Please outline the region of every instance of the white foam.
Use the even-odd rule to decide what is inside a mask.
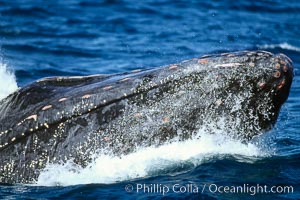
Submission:
[[[45,170],[41,173],[37,182],[37,185],[46,186],[63,185],[64,186],[69,185],[95,183],[111,183],[138,178],[151,176],[155,172],[163,170],[184,163],[192,163],[193,166],[197,166],[204,162],[206,162],[215,155],[241,155],[255,158],[266,155],[259,147],[253,144],[245,144],[237,140],[234,140],[223,134],[214,134],[198,133],[201,137],[198,139],[193,139],[182,142],[175,142],[170,144],[166,144],[157,148],[153,147],[142,148],[131,154],[121,157],[115,157],[104,155],[100,155],[89,165],[85,169],[79,166],[70,161],[65,164],[48,164]],[[248,162],[252,159],[248,159],[241,162]]]
[[[7,66],[5,63],[4,64],[0,58],[0,100],[6,97],[17,89],[17,84],[16,80],[15,75],[7,70]]]
[[[295,51],[300,52],[300,48],[296,46],[294,46],[285,42],[283,43],[275,44],[271,44],[259,45],[258,47],[262,49],[271,49],[280,48],[282,49]]]

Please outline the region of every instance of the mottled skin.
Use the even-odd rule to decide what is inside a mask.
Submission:
[[[252,51],[206,56],[159,68],[114,75],[99,75],[84,77],[63,77],[45,78],[20,89],[0,102],[0,183],[33,183],[47,162],[51,163],[64,162],[71,159],[76,163],[85,166],[92,160],[91,155],[96,153],[109,154],[121,156],[134,151],[140,147],[160,145],[164,143],[197,137],[197,130],[202,129],[212,133],[218,129],[227,134],[240,138],[246,141],[272,127],[276,120],[281,106],[287,99],[293,76],[293,68],[290,59],[282,54],[276,55],[262,51]]]

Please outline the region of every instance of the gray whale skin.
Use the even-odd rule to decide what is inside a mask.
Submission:
[[[288,97],[293,77],[293,70],[292,61],[286,56],[282,54],[274,54],[264,51],[243,51],[238,52],[208,55],[174,64],[146,70],[136,70],[125,73],[109,75],[96,75],[80,77],[52,77],[39,80],[19,89],[4,99],[0,101],[0,183],[6,184],[23,183],[35,183],[39,175],[48,163],[63,163],[70,160],[83,167],[90,163],[93,155],[98,153],[119,156],[125,155],[135,151],[138,147],[157,146],[165,143],[197,138],[198,130],[202,128],[212,134],[217,130],[247,142],[255,136],[265,132],[273,126],[277,119],[280,108]]]

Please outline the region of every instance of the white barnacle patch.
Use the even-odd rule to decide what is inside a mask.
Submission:
[[[210,55],[203,55],[199,58],[205,58],[210,57]]]
[[[126,77],[126,78],[120,80],[120,82],[125,82],[130,80],[131,78]]]
[[[36,115],[32,115],[26,118],[26,120],[34,119],[32,120],[36,121],[37,119],[37,115],[35,114]]]
[[[87,99],[91,97],[91,95],[89,94],[87,94],[83,96],[82,95],[82,99]]]
[[[262,52],[258,52],[257,54],[258,56],[262,56],[264,54]]]
[[[49,109],[52,108],[52,105],[48,105],[46,106],[45,106],[41,109],[44,111]]]
[[[227,57],[234,57],[236,55],[234,54],[227,54]]]
[[[106,86],[102,89],[104,90],[108,90],[114,87],[112,86]]]
[[[189,62],[191,60],[184,60],[180,63],[184,63],[182,64]]]
[[[178,67],[178,66],[174,64],[170,66],[169,69],[177,69]]]
[[[237,67],[243,65],[240,63],[225,63],[223,64],[219,64],[214,66],[214,68],[215,68],[224,67],[222,68],[231,67]]]
[[[58,102],[62,102],[67,100],[67,98],[62,98],[58,100]]]
[[[136,69],[134,70],[130,71],[133,73],[141,72],[141,69]]]
[[[200,64],[204,64],[208,63],[208,60],[206,59],[199,59],[198,62]]]

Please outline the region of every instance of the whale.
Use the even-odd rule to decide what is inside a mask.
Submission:
[[[38,80],[19,89],[0,101],[0,183],[6,184],[27,183],[36,183],[40,174],[49,163],[64,163],[70,160],[76,164],[85,167],[93,160],[93,156],[99,154],[122,156],[133,152],[142,147],[155,147],[168,143],[199,138],[199,129],[204,129],[209,133],[213,134],[218,130],[225,134],[245,142],[249,142],[255,137],[270,130],[275,124],[282,106],[288,97],[293,78],[293,61],[284,54],[275,54],[265,51],[243,51],[205,55],[173,64],[116,74],[100,74],[87,76],[57,77],[49,77]]]

